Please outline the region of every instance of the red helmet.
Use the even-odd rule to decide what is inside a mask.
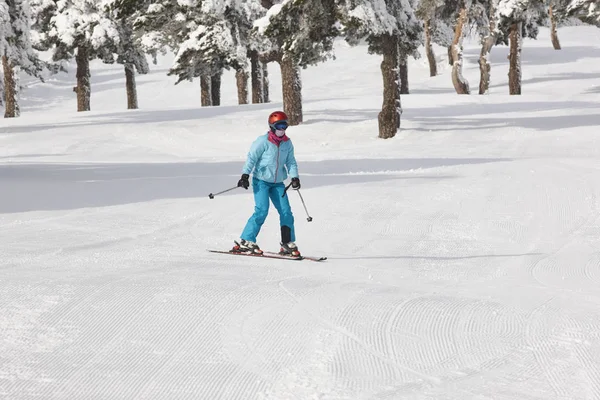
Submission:
[[[269,126],[270,126],[280,121],[287,121],[288,118],[286,114],[282,111],[276,111],[272,113],[271,113],[268,118],[268,122]]]

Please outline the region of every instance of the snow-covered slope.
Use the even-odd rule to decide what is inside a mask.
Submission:
[[[174,84],[166,74],[170,60],[164,57],[149,75],[138,77],[140,110],[127,111],[121,66],[92,65],[92,112],[75,113],[74,70],[43,83],[30,82],[22,94],[22,118],[1,121],[0,137],[0,399],[441,399],[600,400],[600,227],[600,30],[584,26],[559,29],[563,51],[553,51],[547,30],[540,33],[540,40],[524,42],[523,96],[508,97],[506,48],[494,48],[491,95],[454,95],[443,48],[437,50],[441,75],[430,79],[425,59],[410,61],[411,94],[403,97],[402,131],[393,140],[377,140],[377,117],[381,104],[380,58],[338,43],[336,60],[302,71],[305,123],[288,131],[294,141],[310,223],[296,193],[290,193],[300,248],[306,255],[328,255],[326,263],[296,262],[225,256],[208,253],[207,248],[229,249],[253,210],[252,194],[240,189],[210,200],[207,195],[236,185],[249,144],[266,129],[267,113],[282,106],[277,66],[270,66],[272,104],[237,106],[233,75],[224,74],[221,107],[199,108],[199,82]],[[279,237],[277,213],[270,215],[258,240],[263,248],[277,250]],[[478,84],[478,47],[475,41],[466,44],[465,76],[474,89]]]

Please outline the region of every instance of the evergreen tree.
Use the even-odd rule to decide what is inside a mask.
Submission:
[[[586,23],[600,27],[600,3],[596,0],[560,0],[556,6],[558,14],[562,17],[575,17]]]
[[[77,93],[77,105],[78,111],[90,111],[91,90],[89,60],[99,58],[106,62],[114,62],[114,55],[113,50],[119,41],[119,31],[116,25],[106,14],[101,2],[90,0],[57,0],[54,10],[50,5],[44,15],[52,13],[46,24],[42,24],[44,37],[41,43],[45,46],[51,48],[53,52],[52,56],[54,61],[61,61],[70,60],[75,56],[77,67],[77,85],[75,89]]]
[[[367,40],[369,53],[384,55],[381,67],[383,79],[383,105],[378,117],[380,138],[389,138],[394,137],[400,127],[400,119],[402,112],[400,96],[401,92],[402,72],[402,67],[408,56],[419,57],[417,49],[423,42],[423,26],[417,19],[415,15],[416,1],[406,0],[348,0],[342,7],[342,18],[346,40],[353,45],[363,39]]]
[[[551,37],[551,41],[555,50],[560,50],[561,48],[560,42],[558,37],[557,28],[557,23],[560,18],[555,12],[559,2],[559,0],[548,0],[548,11],[550,26]]]
[[[140,16],[135,19],[134,28],[141,36],[141,43],[145,51],[156,56],[157,52],[165,53],[167,49],[174,51],[178,50],[178,45],[182,43],[188,30],[185,25],[186,15],[186,7],[175,0],[152,0],[145,8]]]
[[[463,38],[468,27],[469,23],[470,12],[472,4],[472,0],[459,0],[457,6],[458,6],[457,13],[458,14],[455,26],[455,31],[451,49],[452,59],[452,81],[456,91],[459,94],[470,94],[470,89],[469,84],[462,74],[463,60]]]
[[[8,10],[8,5],[5,0],[0,0],[0,43],[6,43],[5,37],[7,37],[10,33],[9,26],[10,28],[10,18]],[[4,87],[4,75],[3,70],[0,70],[0,75],[2,76],[2,80],[0,80],[0,105],[2,105],[5,98]],[[3,57],[0,56],[0,62],[2,62]],[[5,46],[4,44],[1,46]]]
[[[219,91],[222,70],[232,68],[238,70],[246,68],[247,50],[244,44],[244,31],[240,32],[239,26],[233,24],[216,13],[201,13],[187,21],[191,24],[197,25],[187,33],[176,54],[175,61],[168,75],[178,75],[178,83],[184,80],[191,80],[196,77],[201,77],[205,101],[204,105],[218,105],[221,97],[215,94]],[[235,14],[236,10],[228,9],[228,14]]]
[[[19,79],[21,70],[33,76],[42,78],[41,74],[44,69],[44,63],[40,61],[32,45],[30,30],[32,23],[32,16],[30,7],[26,0],[0,0],[0,56],[2,61],[4,78],[3,87],[4,97],[6,101],[5,112],[5,117],[18,117],[20,113],[18,101],[20,88]]]
[[[300,69],[326,60],[333,57],[333,42],[340,32],[337,26],[337,5],[334,0],[289,0],[279,4],[271,5],[267,12],[266,16],[255,23],[258,42],[263,37],[265,41],[261,51],[269,55],[265,58],[269,61],[277,61],[281,69],[284,112],[288,115],[290,125],[296,125],[302,122],[303,118],[302,107],[302,86]]]
[[[478,26],[482,46],[479,59],[480,75],[479,94],[488,94],[490,84],[491,66],[489,58],[493,47],[497,41],[496,36],[496,16],[499,0],[488,0],[479,5],[480,15]]]
[[[497,41],[506,44],[510,43],[509,61],[510,65],[509,70],[509,92],[512,96],[521,94],[521,63],[522,41],[523,36],[531,38],[536,38],[539,30],[539,25],[542,24],[546,14],[546,7],[543,0],[500,0],[498,7],[496,29]]]
[[[430,69],[430,76],[432,77],[437,75],[437,63],[432,44],[435,42],[434,35],[440,30],[435,28],[440,25],[438,18],[438,11],[444,4],[444,0],[421,0],[416,11],[416,15],[424,22],[425,41],[424,46]]]
[[[240,2],[231,0],[219,1],[191,1],[185,2],[166,0],[161,0],[151,4],[146,14],[138,20],[137,27],[144,32],[143,43],[149,50],[162,51],[167,48],[175,52],[176,56],[168,75],[175,75],[179,78],[176,83],[200,77],[202,100],[202,105],[218,105],[220,101],[220,81],[223,69],[232,68],[241,73],[237,78],[242,79],[240,86],[247,86],[248,52],[248,42],[253,20],[264,12],[259,2],[254,0]]]
[[[438,20],[446,22],[447,26],[446,36],[442,42],[438,42],[438,44],[447,47],[448,62],[450,66],[454,66],[453,51],[453,43],[455,35],[456,25],[457,25],[460,8],[460,0],[445,0],[443,6],[438,10],[437,15]]]
[[[134,35],[134,31],[133,27],[135,19],[139,16],[144,5],[148,5],[146,0],[110,0],[105,6],[105,10],[107,17],[114,22],[118,33],[118,40],[108,42],[113,45],[111,50],[117,55],[116,62],[123,65],[125,74],[127,101],[127,109],[138,109],[137,90],[135,76],[135,72],[142,74],[147,74],[149,70],[148,62],[139,42]]]

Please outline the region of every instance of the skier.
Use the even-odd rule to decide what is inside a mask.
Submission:
[[[233,247],[232,252],[247,252],[255,254],[262,254],[263,252],[257,244],[256,239],[268,214],[270,200],[280,215],[281,237],[281,245],[280,254],[299,257],[300,253],[295,241],[294,219],[287,194],[284,196],[285,190],[284,180],[290,175],[292,188],[297,190],[301,188],[292,140],[285,134],[288,127],[287,116],[283,111],[275,111],[269,115],[268,120],[269,129],[268,133],[260,136],[255,140],[250,149],[237,186],[247,190],[250,186],[249,175],[252,174],[252,182],[255,204],[255,209],[253,214],[249,219],[241,235],[241,240]]]

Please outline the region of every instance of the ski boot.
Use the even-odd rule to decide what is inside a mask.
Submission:
[[[247,241],[241,238],[240,242],[234,241],[235,245],[230,252],[239,253],[248,253],[262,256],[263,252],[255,242]]]
[[[281,243],[280,241],[281,248],[279,254],[292,257],[300,257],[301,255],[295,243],[291,239],[291,228],[285,225],[281,227]]]
[[[291,242],[285,243],[281,242],[281,248],[279,254],[281,255],[293,257],[301,257],[301,254],[296,244],[295,243],[290,241]]]

